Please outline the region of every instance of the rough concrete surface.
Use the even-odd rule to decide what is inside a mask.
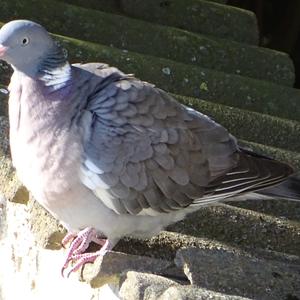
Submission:
[[[252,299],[288,299],[288,297],[295,297],[300,294],[300,265],[291,264],[291,265],[271,260],[269,261],[249,256],[242,256],[225,251],[205,250],[194,248],[182,249],[177,252],[176,259],[177,265],[183,268],[192,285],[202,287],[219,292],[248,297]]]
[[[115,283],[119,284],[120,278],[121,275],[129,270],[133,270],[137,272],[147,272],[147,273],[171,275],[180,277],[184,278],[184,274],[180,274],[180,269],[174,270],[172,261],[165,260],[152,258],[145,256],[130,255],[116,252],[112,252],[103,258],[99,257],[92,266],[88,264],[83,268],[81,276],[83,281],[90,283],[92,287],[100,287],[107,283]],[[169,273],[173,271],[173,274]]]
[[[67,3],[91,9],[95,9],[112,13],[120,14],[139,19],[179,28],[194,32],[250,44],[258,45],[258,28],[256,18],[252,12],[234,7],[215,4],[207,1],[197,0],[185,0],[184,2],[180,0],[165,1],[157,0],[127,0],[117,1],[95,0],[66,0]]]
[[[156,299],[163,300],[178,299],[176,300],[192,300],[196,299],[207,300],[209,299],[222,300],[230,299],[235,300],[246,300],[247,298],[236,296],[223,294],[201,288],[192,287],[184,286],[180,285],[175,282],[165,278],[158,276],[154,276],[150,274],[140,273],[130,271],[124,277],[124,281],[120,290],[120,296],[125,300],[137,299],[141,299],[156,300]]]

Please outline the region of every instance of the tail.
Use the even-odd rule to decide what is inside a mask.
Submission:
[[[256,194],[258,194],[272,198],[279,199],[283,199],[295,201],[300,201],[300,174],[289,177],[286,180],[275,186],[270,187],[262,190],[256,191]]]

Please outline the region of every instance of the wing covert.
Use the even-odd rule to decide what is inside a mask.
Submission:
[[[234,166],[236,162],[235,157],[236,145],[225,129],[207,117],[176,102],[170,95],[148,83],[140,81],[132,77],[125,76],[106,84],[105,88],[90,96],[88,103],[85,109],[90,116],[86,119],[89,124],[84,126],[90,128],[89,137],[84,144],[84,160],[81,170],[81,180],[87,186],[109,207],[117,213],[146,214],[151,210],[158,213],[170,212],[186,207],[203,196],[205,188],[213,179]]]

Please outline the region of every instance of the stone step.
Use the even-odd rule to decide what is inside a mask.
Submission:
[[[247,146],[254,151],[263,155],[266,155],[274,158],[281,161],[286,162],[290,164],[298,171],[300,171],[300,154],[299,150],[296,152],[265,145],[253,142],[241,140],[239,140],[240,143],[245,145]]]
[[[6,75],[2,74],[0,76],[0,112],[0,116],[7,115],[8,111],[8,105],[7,98],[8,94],[7,87],[1,84],[1,80],[5,81],[6,83],[7,79],[7,75],[8,75],[12,74],[11,73],[10,71],[6,71],[6,74]],[[3,74],[5,71],[1,67],[0,65],[0,69]]]
[[[229,73],[267,80],[283,85],[291,86],[294,82],[294,70],[292,61],[287,54],[268,49],[237,43],[222,39],[216,39],[171,27],[163,26],[126,17],[78,7],[59,2],[47,0],[42,1],[32,0],[25,0],[21,2],[15,2],[8,0],[2,0],[3,4],[0,13],[0,20],[4,22],[16,18],[28,18],[40,22],[50,31],[80,39],[99,43],[155,56],[162,57],[189,64],[208,68]],[[47,9],[47,14],[41,13]]]
[[[230,295],[234,295],[255,299],[273,300],[276,299],[299,299],[296,295],[300,295],[300,273],[300,266],[287,265],[282,263],[266,260],[259,258],[246,255],[212,249],[207,250],[203,249],[189,248],[191,249],[182,249],[177,252],[175,261],[178,267],[183,268],[192,285],[200,287]],[[227,298],[232,300],[231,296]]]
[[[215,103],[210,102],[199,99],[178,95],[174,95],[180,102],[193,108],[211,117],[216,121],[225,127],[234,135],[239,138],[279,148],[287,149],[295,152],[300,150],[300,143],[299,139],[300,133],[300,123],[298,122],[271,116],[269,115],[250,111]]]
[[[249,11],[243,10],[235,7],[222,5],[216,3],[199,0],[190,0],[186,1],[176,0],[171,1],[153,0],[123,0],[119,1],[95,0],[60,0],[63,2],[91,9],[95,9],[112,13],[120,14],[154,23],[175,27],[194,32],[249,44],[258,45],[258,28],[255,14]]]
[[[287,220],[295,221],[300,223],[300,201],[280,201],[271,199],[273,200],[254,200],[256,201],[251,200],[236,202],[238,201],[228,203],[228,204],[242,208],[247,209],[245,210],[255,211],[266,215],[273,216]]]
[[[245,249],[254,245],[258,248],[287,253],[300,256],[300,222],[290,220],[273,216],[242,208],[224,204],[220,206],[208,207],[202,208],[188,217],[183,221],[177,223],[169,227],[168,230],[175,232],[197,237],[207,238],[221,242],[231,246]]]
[[[129,271],[122,277],[122,285],[120,289],[120,294],[122,300],[143,299],[151,299],[168,300],[172,299],[181,300],[189,300],[196,299],[207,300],[211,299],[220,300],[251,300],[248,298],[237,296],[223,292],[218,292],[201,287],[202,286],[181,285],[176,282],[161,276],[154,275],[144,272],[145,273],[139,272]],[[197,272],[197,271],[193,269],[193,274]],[[201,270],[209,272],[209,270]]]
[[[7,64],[1,60],[0,61],[0,67],[1,71],[0,76],[0,89],[6,88],[6,87],[10,79],[10,78],[12,71],[11,67]],[[6,94],[4,94],[1,89],[0,94],[0,97],[2,97]],[[0,28],[2,26],[1,22],[0,24]]]
[[[247,215],[251,213],[255,216],[255,212],[248,211],[246,215],[236,214],[234,209],[227,212],[228,214],[221,217],[222,211],[221,207],[204,208],[195,213],[190,215],[183,221],[176,223],[170,227],[174,231],[164,231],[149,240],[143,241],[127,238],[120,241],[114,250],[135,255],[142,255],[169,260],[173,259],[179,249],[184,248],[193,247],[203,249],[217,249],[222,251],[245,252],[251,255],[274,261],[281,262],[287,264],[294,264],[300,266],[299,245],[299,224],[290,231],[290,227],[281,228],[280,219],[276,227],[273,228],[274,223],[264,224],[264,217],[259,220],[254,219],[247,225],[248,219]],[[202,222],[196,218],[201,217],[208,211],[209,218],[207,218]],[[229,223],[228,229],[226,223],[225,216],[227,216]],[[257,237],[255,232],[258,231],[262,230]],[[293,237],[295,240],[288,240],[288,237]],[[280,234],[277,241],[276,232]],[[283,238],[285,233],[287,233],[287,238]],[[196,235],[191,235],[192,232],[196,232]],[[284,249],[287,244],[289,249]],[[273,249],[281,249],[278,251]],[[262,215],[257,214],[258,217]],[[178,224],[178,231],[176,228]]]
[[[207,0],[205,1],[218,3],[222,4],[226,4],[227,2],[227,0]]]

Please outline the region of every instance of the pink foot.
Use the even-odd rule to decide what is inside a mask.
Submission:
[[[86,263],[90,262],[94,262],[98,256],[104,256],[107,252],[111,250],[113,246],[107,239],[101,239],[97,237],[96,229],[88,227],[77,234],[72,233],[68,233],[62,241],[62,245],[65,246],[71,239],[75,239],[71,243],[67,255],[66,259],[61,270],[62,276],[64,276],[64,272],[67,268],[70,262],[76,262],[70,269],[68,272],[67,277],[74,271],[78,270],[82,266]],[[90,242],[93,242],[102,246],[100,250],[93,253],[83,253],[89,246]]]

